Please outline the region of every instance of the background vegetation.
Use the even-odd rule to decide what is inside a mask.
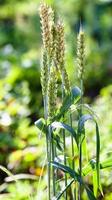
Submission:
[[[0,165],[4,166],[14,174],[18,174],[18,178],[21,179],[20,182],[16,183],[7,178],[7,174],[1,171],[0,182],[0,199],[15,199],[15,195],[17,200],[26,200],[30,195],[36,199],[45,199],[42,189],[45,189],[45,185],[46,175],[40,183],[39,178],[43,164],[45,160],[45,150],[44,139],[33,124],[38,118],[43,116],[42,99],[40,80],[40,73],[41,41],[40,25],[38,12],[39,0],[0,0]],[[79,28],[80,20],[82,21],[86,36],[86,60],[85,83],[85,97],[87,102],[92,104],[92,106],[99,116],[100,129],[101,135],[101,155],[102,159],[112,153],[112,108],[111,110],[112,95],[112,25],[111,21],[112,17],[112,1],[96,0],[71,0],[67,1],[63,0],[46,1],[51,4],[58,13],[63,19],[65,26],[67,51],[66,52],[67,70],[72,84],[78,84],[77,79],[76,48],[76,39]],[[112,198],[112,170],[102,171],[102,180],[105,196],[103,199],[107,200]],[[94,139],[91,134],[90,139],[90,149],[94,149]],[[25,176],[26,173],[30,175],[26,179]],[[91,133],[92,128],[88,126],[90,133]],[[43,175],[46,173],[44,168]]]

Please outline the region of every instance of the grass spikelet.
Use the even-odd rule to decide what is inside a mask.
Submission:
[[[42,58],[41,73],[41,81],[42,91],[43,97],[45,97],[47,93],[47,89],[48,77],[49,72],[48,68],[49,70],[48,65],[47,54],[45,50],[43,50],[42,54]]]
[[[66,91],[69,92],[70,90],[70,85],[68,76],[65,66],[65,48],[64,33],[64,28],[63,23],[59,20],[56,27],[56,41],[55,52],[56,50],[55,54],[56,64],[60,72],[62,80],[62,82]]]
[[[45,3],[41,3],[40,7],[39,11],[40,10],[41,25],[42,27],[41,26],[42,30],[42,38],[44,47],[48,53],[50,57],[52,57],[53,47],[53,33],[52,29],[53,31],[54,21],[54,13],[51,7],[47,6]]]
[[[56,108],[56,104],[57,90],[57,82],[56,73],[56,69],[53,67],[51,67],[51,68],[48,84],[48,118],[51,123],[53,116],[55,116]]]
[[[78,77],[79,79],[83,79],[84,73],[84,69],[85,55],[85,44],[84,33],[82,29],[82,27],[81,27],[78,35],[77,42],[77,55],[78,69]]]

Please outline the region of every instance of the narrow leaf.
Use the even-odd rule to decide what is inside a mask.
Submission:
[[[96,164],[96,160],[94,159],[92,159],[88,162],[90,163],[86,163],[88,164],[82,169],[83,176],[86,176],[95,169]]]
[[[71,91],[71,93],[70,94],[66,96],[65,101],[64,99],[63,104],[58,113],[56,117],[55,116],[55,120],[60,119],[63,115],[64,114],[67,112],[68,112],[69,109],[72,104],[76,104],[80,98],[81,96],[81,91],[78,87],[74,87]]]
[[[41,118],[35,122],[36,127],[41,131],[45,133],[46,132],[45,129],[45,120],[42,118]]]
[[[112,156],[106,159],[100,163],[100,168],[103,169],[107,168],[112,167]]]
[[[61,191],[60,192],[57,197],[54,197],[53,200],[59,200],[67,189],[69,188],[74,181],[74,179],[73,179],[69,182],[71,183],[67,183],[69,184]]]
[[[97,197],[98,186],[97,177],[97,173],[96,169],[94,170],[93,171],[93,175],[92,173],[93,177],[93,189],[95,197]]]
[[[83,176],[86,176],[94,170],[96,164],[96,160],[93,159],[89,161],[85,167],[83,167],[82,172]],[[112,168],[112,156],[110,156],[110,157],[101,162],[100,161],[99,167],[100,165],[100,169],[103,169],[101,170],[108,168]]]
[[[96,127],[95,126],[96,130],[96,164],[97,178],[97,184],[99,188],[100,171],[99,173],[100,169],[100,138],[98,125],[96,121],[93,117],[92,115],[82,115],[79,120],[78,127],[78,132],[80,137],[81,132],[83,132],[84,126],[86,121],[91,120],[94,122]]]
[[[86,190],[89,200],[96,200],[96,199],[93,193],[87,186],[83,181],[79,174],[70,168],[71,167],[65,166],[57,162],[52,162],[51,164],[55,167],[63,171],[64,172],[69,174],[74,180],[75,181],[76,181],[83,185]]]
[[[93,119],[92,115],[91,115],[87,114],[89,115],[84,115],[81,117],[80,117],[78,125],[79,132],[81,132],[84,126],[85,122],[89,120],[93,120]]]
[[[64,123],[55,121],[55,123],[54,121],[51,125],[52,129],[59,129],[57,128],[62,129],[64,129],[68,131],[74,138],[76,142],[77,145],[77,137],[76,133],[72,127]]]
[[[85,185],[86,192],[88,196],[88,199],[91,200],[97,200],[94,195],[92,191]]]
[[[77,172],[76,172],[69,167],[64,165],[57,162],[52,162],[51,164],[55,167],[65,172],[66,173],[67,173],[73,178],[75,178],[73,179],[79,182],[82,183],[82,180]]]

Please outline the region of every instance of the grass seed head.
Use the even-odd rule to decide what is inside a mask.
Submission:
[[[56,69],[55,67],[51,67],[49,79],[48,84],[48,118],[51,123],[53,117],[54,117],[56,110],[56,105],[57,91],[57,80],[56,73]]]
[[[42,91],[43,97],[45,97],[47,93],[47,88],[48,84],[46,83],[48,83],[49,71],[48,63],[47,54],[45,50],[43,50],[42,54],[42,58],[41,73],[41,81]]]
[[[64,58],[65,60],[65,48],[64,33],[64,28],[63,23],[59,20],[56,27],[56,33],[57,31],[56,38],[56,56],[57,64],[63,66],[65,61]]]
[[[51,7],[47,6],[45,3],[41,3],[39,11],[40,11],[40,15],[42,28],[42,36],[44,48],[45,48],[49,56],[52,57],[53,47],[53,33],[52,29],[53,31],[54,21],[54,13]]]
[[[64,85],[66,91],[69,92],[70,90],[70,85],[67,72],[65,66],[65,46],[64,31],[64,27],[63,23],[59,20],[55,29],[56,29],[56,36],[55,49],[55,53],[56,65],[57,65],[60,72],[62,78],[62,82]]]
[[[83,79],[84,73],[84,69],[85,55],[85,40],[84,33],[82,29],[81,27],[77,38],[77,56],[78,70],[78,77],[79,79]]]

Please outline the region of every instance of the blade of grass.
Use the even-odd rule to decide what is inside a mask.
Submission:
[[[60,192],[57,197],[54,197],[54,200],[59,200],[67,189],[71,186],[74,181],[74,179],[73,179],[69,182],[71,183],[68,183],[66,187],[63,187],[65,188],[61,191]]]
[[[71,134],[75,140],[77,145],[77,136],[75,130],[70,126],[66,124],[61,122],[56,122],[56,121],[51,124],[52,129],[59,129],[57,128],[62,129],[64,129],[71,133]]]
[[[64,99],[62,105],[56,116],[53,120],[54,121],[55,120],[59,120],[62,116],[63,118],[63,113],[64,115],[67,111],[68,112],[69,109],[72,104],[76,104],[79,100],[81,95],[81,91],[80,90],[77,86],[75,87],[71,90],[71,96],[69,93]]]
[[[97,184],[99,189],[99,185],[100,173],[100,141],[99,130],[98,125],[96,121],[93,117],[92,115],[83,115],[80,119],[78,125],[78,129],[80,134],[84,126],[86,121],[91,120],[95,123],[96,129],[96,163],[97,177]]]
[[[82,184],[80,185],[83,185],[86,190],[89,200],[96,200],[96,199],[93,193],[83,181],[81,177],[80,178],[80,174],[79,174],[70,168],[71,167],[65,166],[57,162],[54,162],[50,164],[54,165],[53,166],[61,170],[65,173],[67,173],[75,180],[73,181],[77,181],[77,182]]]
[[[64,161],[64,165],[66,165],[66,151],[65,153],[66,147],[66,142],[65,133],[65,129],[62,129],[63,139],[63,149]],[[62,103],[64,103],[65,94],[64,85],[64,73],[62,70]],[[67,176],[65,173],[65,188],[67,185]],[[67,190],[65,190],[65,200],[67,200]],[[65,115],[64,114],[66,113],[62,112],[62,117],[64,122],[64,117]]]

